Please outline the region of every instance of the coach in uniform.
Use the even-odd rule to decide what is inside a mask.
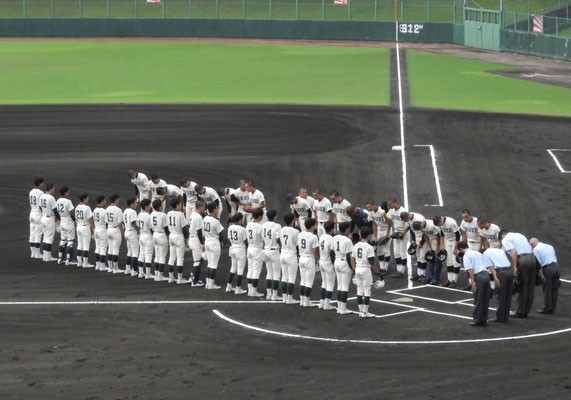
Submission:
[[[532,253],[532,248],[525,236],[519,233],[509,232],[506,230],[499,231],[499,239],[504,250],[510,255],[514,276],[518,277],[520,285],[520,290],[518,298],[518,306],[516,311],[509,314],[517,318],[526,318],[531,310],[533,304],[534,298],[536,271],[537,261]]]
[[[533,249],[533,252],[541,268],[539,272],[539,276],[544,282],[543,293],[544,291],[544,307],[538,310],[539,313],[550,314],[554,313],[556,309],[560,282],[560,273],[554,248],[551,245],[540,242],[537,238],[532,238],[529,243]]]
[[[463,259],[464,266],[468,274],[474,296],[474,303],[473,320],[470,325],[478,327],[482,327],[487,325],[488,311],[490,295],[491,291],[487,268],[482,254],[478,252],[471,250],[466,241],[460,241],[457,246],[459,252],[464,254]]]

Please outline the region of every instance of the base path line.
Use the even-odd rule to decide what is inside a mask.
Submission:
[[[568,149],[547,149],[547,151],[551,157],[552,157],[556,165],[562,174],[563,173],[571,173],[571,171],[569,171],[565,170],[558,159],[553,152],[554,151],[571,151]]]
[[[568,328],[555,331],[525,335],[490,338],[454,340],[382,340],[360,339],[351,339],[333,338],[313,336],[296,334],[266,329],[247,324],[228,317],[217,310],[212,310],[215,315],[226,322],[245,329],[258,332],[287,338],[308,340],[335,343],[373,344],[384,345],[423,345],[454,344],[481,343],[520,340],[551,336],[571,332],[571,328]]]
[[[409,310],[403,311],[387,314],[380,315],[376,315],[375,318],[384,318],[401,315],[415,312],[422,311],[422,309],[416,309],[412,310]]]
[[[425,309],[420,309],[419,311],[432,314],[445,316],[463,319],[470,320],[471,320],[474,318],[465,316],[454,314],[441,312]]]
[[[425,206],[430,207],[443,207],[443,199],[441,189],[440,180],[436,163],[434,147],[433,145],[414,145],[414,147],[428,147],[430,152],[431,159],[436,188],[438,200],[439,204],[435,205],[431,205],[425,204]]]

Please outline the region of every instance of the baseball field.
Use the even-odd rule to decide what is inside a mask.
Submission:
[[[0,399],[122,399],[225,398],[476,399],[567,399],[570,392],[568,342],[571,329],[571,276],[566,265],[571,256],[568,225],[571,166],[571,83],[571,66],[564,62],[470,50],[458,46],[404,45],[397,51],[394,44],[183,40],[0,40],[0,175],[5,188],[0,193],[2,276],[0,287]],[[284,197],[301,186],[341,192],[354,206],[395,196],[410,209],[428,218],[443,214],[460,221],[460,211],[466,207],[505,228],[555,245],[563,277],[557,312],[548,316],[534,312],[542,306],[541,285],[536,288],[535,310],[526,318],[480,328],[469,327],[472,313],[471,293],[461,290],[467,279],[462,272],[458,289],[426,285],[387,277],[385,288],[373,292],[370,319],[242,297],[235,294],[150,281],[29,259],[27,195],[37,174],[58,186],[69,184],[75,204],[78,193],[88,191],[92,202],[97,194],[119,193],[124,200],[134,192],[126,173],[130,169],[157,174],[175,185],[185,176],[211,187],[236,187],[240,178],[252,178],[280,219],[289,209]],[[230,267],[227,248],[223,250],[216,279],[223,287]],[[349,308],[356,310],[355,287],[351,286]],[[312,300],[318,300],[321,277],[317,275]],[[186,253],[184,275],[188,274],[192,258]],[[495,300],[491,300],[490,320],[494,317]],[[124,244],[119,259],[124,263]]]

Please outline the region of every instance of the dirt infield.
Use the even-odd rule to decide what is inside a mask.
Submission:
[[[570,283],[563,283],[558,313],[548,317],[533,312],[530,318],[479,330],[468,326],[471,310],[469,293],[435,288],[408,289],[405,281],[388,278],[386,290],[375,292],[370,310],[383,318],[367,320],[310,309],[253,301],[230,294],[178,286],[28,260],[26,199],[33,175],[42,174],[48,182],[70,185],[73,197],[84,190],[92,194],[118,192],[125,198],[132,193],[126,172],[131,168],[160,173],[166,181],[175,183],[186,175],[214,187],[235,185],[241,177],[253,177],[271,207],[286,212],[285,194],[301,185],[341,191],[353,204],[363,204],[368,198],[402,197],[401,155],[390,148],[400,143],[397,112],[391,108],[271,106],[147,105],[143,106],[89,106],[1,107],[0,135],[3,190],[0,195],[2,271],[0,347],[1,399],[56,398],[60,399],[285,398],[519,398],[566,399],[569,395],[568,333],[538,336],[571,328]],[[438,213],[459,218],[459,209],[467,207],[502,226],[555,243],[565,278],[571,277],[565,266],[571,255],[567,222],[570,174],[561,174],[545,149],[571,149],[568,131],[570,119],[410,109],[405,113],[410,208],[428,217]],[[445,206],[434,208],[434,175],[425,149],[414,145],[434,145]],[[229,267],[225,249],[216,279],[222,284]],[[561,152],[561,162],[571,168],[571,159]],[[535,309],[542,304],[538,287]],[[227,320],[220,318],[212,310],[218,310]],[[357,309],[354,299],[348,308]],[[88,302],[111,301],[105,305]],[[12,302],[40,302],[25,305]]]

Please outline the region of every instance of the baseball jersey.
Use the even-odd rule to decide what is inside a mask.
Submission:
[[[268,250],[269,249],[278,249],[278,241],[280,233],[281,227],[280,225],[272,221],[268,221],[262,224],[263,231],[263,235],[264,249]]]
[[[155,184],[151,179],[148,183],[147,190],[151,192],[153,200],[157,199],[160,197],[157,193],[157,188],[159,188],[159,187],[167,189],[167,184],[164,180],[160,179],[158,183]]]
[[[220,204],[220,198],[216,190],[210,187],[205,186],[204,189],[205,190],[203,194],[199,195],[199,196],[207,205],[217,200],[218,200],[218,204]]]
[[[235,196],[235,190],[231,188],[224,188],[226,189],[226,193],[223,197],[223,198],[226,202],[231,209],[231,205],[233,202],[232,198]]]
[[[440,227],[441,230],[446,240],[456,240],[456,232],[458,232],[460,228],[458,226],[456,222],[453,218],[449,217],[445,217],[445,221],[444,222]]]
[[[346,222],[350,222],[351,218],[347,215],[346,210],[347,207],[351,206],[350,202],[345,199],[344,199],[339,203],[333,203],[332,206],[332,210],[333,214],[335,214],[337,222],[338,223]]]
[[[299,217],[304,218],[308,218],[309,216],[309,210],[311,209],[307,201],[300,197],[297,197],[296,200],[297,200],[295,204],[290,204],[290,206],[291,210],[299,215]]]
[[[340,234],[333,237],[333,248],[335,255],[335,260],[340,260],[347,261],[346,255],[352,253],[353,248],[353,244],[351,240],[346,236]]]
[[[500,229],[497,225],[490,223],[488,228],[486,229],[481,229],[479,233],[480,235],[481,236],[488,240],[490,247],[495,248],[499,248],[501,247],[500,242],[498,237],[500,230]]]
[[[250,192],[241,190],[242,189],[238,188],[234,190],[234,195],[239,202],[240,210],[242,210],[242,207],[250,201]]]
[[[57,210],[60,216],[61,221],[68,221],[68,222],[72,220],[71,216],[74,209],[74,207],[72,203],[68,198],[62,197],[57,200],[56,205]]]
[[[37,212],[41,212],[40,203],[40,199],[44,192],[37,188],[35,188],[30,191],[29,195],[29,199],[31,210],[32,211]]]
[[[256,189],[253,193],[250,193],[249,199],[252,209],[256,209],[260,208],[262,204],[265,200],[264,196],[262,192]]]
[[[320,260],[325,261],[331,261],[330,252],[332,250],[333,246],[333,238],[332,236],[328,234],[324,234],[319,238]]]
[[[47,217],[52,217],[54,216],[53,209],[56,209],[56,201],[54,197],[50,194],[49,193],[45,193],[40,196],[40,203],[42,214],[42,216]]]
[[[460,227],[461,231],[465,234],[468,241],[471,242],[479,242],[480,238],[480,234],[479,229],[477,225],[477,219],[473,217],[471,222],[467,222],[463,219],[460,225]]]
[[[197,194],[195,189],[198,183],[191,181],[188,187],[181,186],[180,190],[183,195],[186,195],[186,199],[187,203],[195,203],[197,200]]]
[[[132,223],[134,222],[137,223],[137,215],[136,211],[132,208],[128,207],[130,208],[125,209],[123,213],[123,220],[125,228],[125,231],[130,231],[135,230]]]
[[[106,228],[107,222],[107,218],[106,211],[105,209],[101,207],[97,207],[93,212],[93,217],[94,223],[96,228]]]
[[[369,244],[362,241],[354,245],[352,252],[352,256],[355,260],[356,267],[370,267],[369,258],[374,257],[374,248]]]
[[[239,225],[230,225],[228,228],[227,236],[233,248],[246,248],[245,243],[247,240],[247,234],[246,230],[243,226]]]
[[[288,227],[283,227],[280,231],[281,252],[284,253],[296,254],[297,250],[296,251],[297,245],[297,239],[299,235],[299,231],[291,226],[286,226]]]
[[[140,212],[137,218],[137,222],[140,230],[140,234],[143,235],[143,234],[150,235],[152,234],[151,227],[152,227],[151,214],[147,212]]]
[[[464,268],[467,270],[472,269],[474,274],[478,274],[478,273],[486,270],[487,268],[486,264],[484,261],[484,256],[479,252],[474,251],[469,249],[466,249],[464,254],[463,261]]]
[[[136,177],[132,179],[131,178],[131,183],[133,183],[137,188],[140,193],[144,193],[148,192],[148,187],[149,181],[146,175],[139,172],[138,172]]]
[[[203,229],[205,240],[219,240],[219,235],[224,229],[219,220],[211,215],[207,215],[203,220]]]
[[[315,200],[313,208],[316,214],[316,219],[320,222],[325,222],[329,220],[329,215],[332,211],[332,206],[330,200],[325,197],[323,199],[319,201]]]
[[[162,212],[157,211],[153,211],[151,214],[151,229],[156,233],[163,233],[165,232],[164,228],[168,226],[168,223],[166,214]]]
[[[406,226],[406,222],[402,220],[400,216],[402,212],[404,212],[407,210],[402,206],[395,210],[391,208],[388,212],[388,216],[393,222],[393,227],[395,231],[402,232],[405,230]]]
[[[91,209],[88,205],[84,204],[80,204],[76,207],[75,211],[75,215],[76,221],[77,226],[88,226],[89,224],[89,218],[92,218],[93,214]]]
[[[175,210],[170,210],[167,215],[167,224],[170,234],[174,234],[183,235],[183,228],[188,225],[188,221],[187,221],[185,216],[182,212]]]
[[[202,215],[195,211],[191,214],[191,217],[189,223],[189,235],[192,236],[196,236],[198,235],[198,231],[203,229],[203,219]]]
[[[377,225],[377,237],[386,236],[388,227],[389,226],[387,220],[387,214],[381,207],[377,207],[377,210],[369,211],[368,210],[369,220]]]
[[[112,204],[107,207],[106,212],[106,219],[108,227],[109,228],[116,228],[120,226],[123,220],[123,214],[120,208],[119,207]]]
[[[248,223],[246,227],[248,243],[250,247],[263,248],[263,229],[261,224],[258,222],[251,221],[253,222]]]
[[[314,209],[315,199],[313,197],[309,196],[307,196],[303,198],[298,196],[298,198],[300,198],[304,199],[312,210]]]
[[[175,185],[169,184],[167,184],[167,188],[166,193],[167,198],[177,198],[178,196],[182,196],[182,192],[183,193],[181,189]]]
[[[297,243],[300,257],[313,257],[313,249],[318,248],[319,244],[317,236],[311,232],[306,231],[302,232],[298,235]]]
[[[432,222],[434,221],[426,220],[426,225],[424,229],[421,231],[426,235],[427,235],[430,240],[434,239],[438,237],[441,233],[441,229]]]
[[[421,239],[422,235],[422,231],[417,231],[413,230],[412,226],[414,222],[419,222],[426,221],[424,217],[420,214],[416,212],[414,212],[412,218],[407,222],[409,226],[411,231],[414,232],[415,238],[415,239],[418,243]]]

